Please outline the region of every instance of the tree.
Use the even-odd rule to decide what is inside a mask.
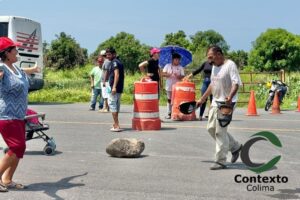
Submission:
[[[277,71],[283,69],[289,71],[293,71],[298,70],[298,66],[300,62],[300,37],[293,34],[289,32],[284,29],[269,29],[265,32],[260,35],[253,44],[253,48],[250,52],[249,57],[249,65],[254,66],[257,70],[264,71]]]
[[[237,65],[238,68],[241,69],[245,66],[248,65],[248,53],[242,50],[236,50],[238,51],[233,51],[228,53],[228,58],[232,59]]]
[[[56,35],[57,39],[52,41],[51,44],[50,49],[46,51],[46,57],[45,55],[46,61],[45,59],[46,66],[56,69],[59,69],[72,68],[76,66],[81,66],[85,64],[87,60],[87,49],[81,48],[79,44],[77,43],[75,39],[63,32],[62,32],[58,35]]]
[[[120,60],[121,60],[124,65],[124,69],[128,72],[132,73],[136,72],[138,68],[138,64],[142,61],[149,58],[149,51],[150,47],[140,43],[139,40],[135,39],[134,35],[124,32],[119,32],[115,37],[111,37],[111,38],[105,41],[98,46],[95,52],[91,55],[91,59],[93,59],[98,55],[100,51],[105,49],[109,47],[114,47]]]
[[[213,45],[217,45],[221,47],[225,54],[229,50],[229,46],[221,34],[213,30],[208,30],[206,31],[199,31],[195,34],[191,36],[190,37],[192,42],[191,49],[192,52],[195,53],[200,51],[201,52],[204,50],[202,49],[206,50],[209,46]]]
[[[164,41],[161,46],[173,45],[177,45],[189,50],[191,45],[190,41],[188,40],[186,35],[184,31],[180,30],[176,33],[170,33],[165,35],[165,37]]]

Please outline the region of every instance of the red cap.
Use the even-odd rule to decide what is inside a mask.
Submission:
[[[0,52],[10,47],[18,47],[22,45],[21,43],[12,41],[10,38],[6,37],[0,37]]]
[[[152,55],[156,53],[159,53],[160,51],[160,49],[158,48],[152,48],[150,51],[151,56]]]

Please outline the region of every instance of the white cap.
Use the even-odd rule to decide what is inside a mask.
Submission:
[[[106,50],[102,50],[99,52],[101,53],[99,54],[103,56],[106,55]]]

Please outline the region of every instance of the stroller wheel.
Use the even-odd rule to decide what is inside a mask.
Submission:
[[[8,149],[7,147],[3,149],[3,153],[5,154],[9,151],[9,147]]]
[[[54,140],[55,139],[51,138],[47,141],[47,145],[45,146],[50,146],[55,150],[56,149],[56,145]]]
[[[55,149],[51,146],[46,145],[44,148],[44,154],[47,155],[53,155],[55,153]]]

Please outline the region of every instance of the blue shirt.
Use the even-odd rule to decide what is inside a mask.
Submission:
[[[23,120],[26,114],[27,106],[28,102],[27,98],[28,94],[29,84],[26,74],[20,69],[14,65],[17,72],[16,74],[7,67],[2,63],[0,63],[0,70],[2,70],[5,72],[1,80],[0,78],[0,120],[5,120],[16,119]]]
[[[117,68],[119,71],[119,80],[116,87],[116,92],[119,93],[123,93],[124,83],[124,67],[122,63],[117,59],[116,58],[112,60],[111,63],[109,70],[109,83],[111,88],[113,88],[114,80],[114,72]]]

